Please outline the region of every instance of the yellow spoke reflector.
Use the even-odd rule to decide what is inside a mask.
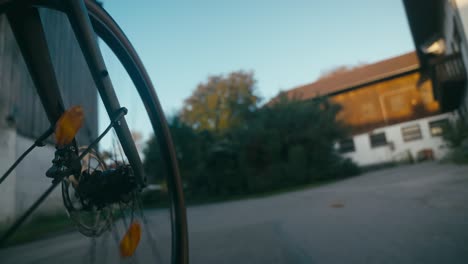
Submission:
[[[120,253],[122,257],[129,257],[133,255],[139,243],[141,236],[141,225],[137,222],[133,222],[122,239],[120,243]]]
[[[62,115],[59,119],[56,124],[55,131],[56,144],[60,146],[64,146],[72,142],[73,139],[82,125],[84,120],[84,115],[83,110],[81,106],[73,106],[62,114]]]

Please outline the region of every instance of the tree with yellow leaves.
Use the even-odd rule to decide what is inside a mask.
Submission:
[[[231,129],[236,128],[242,125],[252,112],[256,110],[260,99],[256,92],[255,81],[252,72],[237,71],[226,76],[222,75],[213,76],[209,77],[207,82],[199,84],[191,96],[185,100],[184,106],[180,114],[181,121],[198,131],[206,130],[218,134],[222,134]]]

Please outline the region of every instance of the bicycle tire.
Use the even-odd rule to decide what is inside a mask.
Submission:
[[[168,126],[163,111],[156,93],[148,74],[135,50],[126,36],[114,20],[102,7],[92,0],[84,0],[85,4],[95,32],[110,48],[120,61],[131,78],[146,109],[155,135],[161,148],[161,153],[165,163],[167,164],[168,182],[168,186],[171,203],[171,209],[172,248],[171,263],[183,264],[188,263],[188,238],[186,212],[183,193],[182,183],[179,172],[173,144]],[[42,7],[60,11],[64,11],[61,1],[51,0],[41,0],[39,1],[2,1],[0,4],[0,11],[4,12],[11,6],[15,4],[19,4],[27,6]],[[121,140],[122,144],[128,143],[123,140]]]
[[[99,6],[94,1],[87,0],[86,3],[92,19],[94,28],[98,34],[114,52],[124,66],[128,66],[133,65],[133,67],[126,67],[127,72],[129,73],[137,89],[140,88],[139,93],[141,98],[149,112],[154,131],[161,146],[167,148],[161,151],[165,154],[166,164],[171,164],[168,167],[169,174],[168,181],[169,187],[173,190],[171,199],[173,204],[174,215],[173,230],[175,237],[173,237],[173,253],[174,263],[188,263],[188,240],[186,216],[183,194],[182,183],[179,172],[173,144],[168,126],[156,93],[151,81],[142,63],[135,50],[123,32],[114,20],[108,15],[106,11]],[[130,74],[137,70],[140,74]],[[107,28],[99,28],[104,24]],[[111,33],[115,36],[106,35]],[[100,23],[97,22],[100,18]],[[126,52],[121,51],[126,50]]]

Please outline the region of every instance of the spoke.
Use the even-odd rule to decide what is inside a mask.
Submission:
[[[146,234],[149,236],[147,238],[149,243],[152,250],[151,251],[153,256],[158,262],[159,263],[163,263],[162,260],[161,254],[158,249],[156,243],[156,242],[152,235],[151,230],[150,231],[148,227],[149,227],[147,219],[143,212],[143,209],[141,201],[137,196],[136,200],[142,221],[143,221],[143,225],[146,230]]]
[[[130,225],[127,225],[127,223],[125,213],[123,209],[122,210],[122,205],[119,201],[119,207],[122,218],[122,219],[124,226],[124,230],[126,230],[126,228]]]
[[[112,138],[112,150],[111,157],[112,161],[116,164],[118,164],[116,150],[116,140],[114,136],[110,137]]]
[[[90,20],[90,17],[83,0],[71,0],[65,1],[67,8],[67,14],[72,28],[75,33],[77,41],[80,45],[82,52],[87,63],[98,90],[101,95],[102,101],[108,114],[111,115],[120,108],[120,104],[108,74],[96,37],[93,27]],[[141,160],[135,145],[131,142],[132,136],[124,117],[117,126],[114,127],[120,139],[127,141],[123,148],[129,161],[133,168],[139,186],[145,186],[144,174]]]
[[[128,110],[124,107],[122,107],[114,114],[114,118],[108,126],[103,133],[102,133],[78,156],[77,160],[80,161],[80,165],[78,173],[81,173],[81,161],[100,141],[110,130],[110,129],[116,125],[123,116],[127,114]],[[54,178],[54,182],[61,182],[64,177],[67,177],[75,173],[76,173],[76,169],[72,165],[71,167],[66,169],[66,170],[56,172],[54,171],[49,175],[50,168],[49,171],[45,174],[49,177]],[[78,151],[78,148],[76,148],[76,151]],[[76,160],[72,160],[72,162],[74,161]]]
[[[53,127],[51,126],[48,130],[43,133],[34,143],[34,144],[29,147],[13,164],[2,176],[0,179],[0,184],[6,179],[17,166],[35,147],[45,146],[44,145],[43,141],[53,133]]]
[[[135,254],[131,256],[130,259],[131,263],[133,263],[137,264],[138,263],[136,255]]]
[[[96,239],[97,238],[93,237],[91,239],[90,251],[89,249],[90,253],[90,263],[96,263],[96,255],[97,247],[96,249],[97,245]]]
[[[120,144],[119,140],[117,144],[119,152],[122,164],[126,163],[125,162],[125,159],[123,153],[121,143]],[[114,132],[115,134],[115,131]]]
[[[125,214],[125,208],[122,208],[121,202],[120,204],[119,202],[119,206],[122,217],[122,221],[124,228],[124,234],[125,234],[132,223],[133,219],[131,219],[130,223],[128,223]],[[134,252],[134,254],[133,255],[129,257],[129,259],[131,262],[132,263],[138,263],[137,257]],[[119,244],[120,246],[120,243]]]
[[[0,239],[0,245],[2,245],[19,227],[33,212],[50,194],[58,185],[61,181],[55,181],[39,198],[20,218],[16,220],[16,221],[4,234]]]
[[[132,193],[133,198],[132,196],[131,214],[131,218],[130,223],[133,223],[134,219],[135,203],[136,203],[135,198],[136,200],[136,194]]]
[[[17,166],[36,146],[37,145],[33,144],[16,160],[13,164],[3,175],[0,179],[0,184],[6,179]]]
[[[87,124],[89,124],[85,118],[84,120],[84,125],[82,129],[84,129],[86,133],[87,139],[88,137],[88,142],[86,143],[91,143],[93,140],[93,134],[89,125]]]
[[[87,173],[90,174],[90,170],[91,166],[90,158],[88,155],[87,164]]]
[[[97,168],[101,165],[99,163],[93,168],[93,172],[97,170]],[[89,173],[89,172],[88,171],[88,173]]]
[[[102,250],[100,251],[104,253],[101,254],[102,259],[101,263],[107,263],[108,248],[109,238],[110,234],[106,232],[102,240],[101,244]]]
[[[119,153],[120,159],[120,163],[123,164],[125,163],[124,157],[121,146],[120,142],[116,133],[114,129],[113,134],[112,140],[113,148],[113,152],[115,158],[114,162],[115,161],[118,165],[119,163],[117,156],[117,150]]]
[[[100,135],[80,154],[79,158],[80,160],[94,148],[100,141],[109,131],[110,129],[120,122],[120,120],[123,116],[127,114],[128,110],[124,107],[123,107],[119,109],[118,110],[115,114],[115,116],[111,122],[101,135]]]
[[[118,250],[120,246],[119,236],[117,228],[117,226],[113,220],[112,222],[112,231],[111,231],[115,242],[117,247]],[[119,255],[120,264],[122,261],[122,260]]]
[[[94,221],[94,227],[98,226],[99,224],[99,222],[101,213],[100,211],[96,213]]]

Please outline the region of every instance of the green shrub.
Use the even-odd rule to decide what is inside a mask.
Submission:
[[[251,113],[242,125],[220,133],[212,131],[198,131],[183,123],[177,117],[172,119],[169,124],[173,136],[182,177],[186,187],[186,195],[191,199],[221,197],[260,193],[308,184],[316,181],[342,178],[359,174],[359,168],[350,160],[340,156],[333,147],[334,142],[346,134],[346,128],[334,119],[340,109],[338,106],[330,104],[326,98],[322,98],[305,102],[292,100],[282,97],[273,105],[258,109]],[[148,174],[160,176],[155,181],[164,179],[164,164],[161,163],[155,139],[152,139],[145,150],[145,168]]]
[[[458,164],[468,164],[468,125],[463,119],[459,119],[452,123],[451,123],[446,127],[444,129],[443,139],[449,145],[450,151],[445,159]]]
[[[462,145],[463,141],[465,141],[468,137],[468,125],[463,119],[459,119],[452,123],[449,123],[448,126],[444,127],[443,139],[448,143],[449,147],[454,148],[456,148]]]

